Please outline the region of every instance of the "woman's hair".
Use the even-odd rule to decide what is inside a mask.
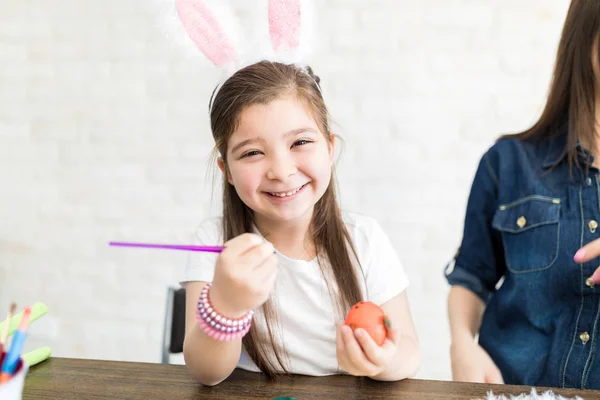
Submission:
[[[592,56],[599,57],[600,15],[600,0],[572,0],[566,18],[557,52],[553,76],[546,104],[541,116],[537,122],[529,129],[523,132],[503,137],[514,137],[524,140],[537,140],[549,138],[558,135],[563,131],[562,127],[568,127],[567,147],[569,166],[581,167],[576,151],[578,142],[592,146],[595,142],[595,94],[598,89],[592,63]]]
[[[215,141],[215,150],[219,152],[227,169],[227,151],[229,139],[238,126],[241,113],[248,107],[254,104],[266,104],[278,98],[291,95],[307,105],[320,130],[331,144],[333,139],[329,124],[329,115],[322,96],[318,77],[314,75],[311,69],[274,62],[262,61],[239,70],[220,87],[209,107],[212,133]],[[339,292],[334,291],[328,281],[330,294],[338,293],[336,301],[338,310],[343,312],[362,299],[362,295],[355,266],[360,266],[352,240],[345,226],[337,200],[333,170],[331,180],[324,194],[315,205],[310,230],[324,278],[330,276],[334,278]],[[274,338],[277,315],[273,300],[269,300],[261,307],[266,320],[267,332],[261,332],[254,323],[249,333],[243,338],[243,346],[256,365],[269,377],[275,377],[278,364],[281,370],[288,372],[283,358],[284,350],[277,347]],[[225,241],[247,232],[253,232],[253,211],[242,202],[233,186],[228,183],[226,172],[223,177],[223,236]]]

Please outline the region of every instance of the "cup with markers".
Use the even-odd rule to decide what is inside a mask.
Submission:
[[[27,306],[24,310],[16,314],[16,304],[12,303],[9,310],[8,317],[0,325],[0,400],[21,400],[22,398],[26,377],[30,367],[39,363],[49,358],[52,350],[48,347],[43,347],[24,354],[23,350],[27,337],[29,325],[47,312],[47,307],[42,303],[35,303],[32,307]],[[12,335],[12,338],[9,346],[9,339]]]

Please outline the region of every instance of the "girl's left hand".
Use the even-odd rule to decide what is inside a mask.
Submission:
[[[398,332],[392,328],[388,328],[388,337],[382,346],[378,346],[367,332],[363,329],[359,328],[354,331],[342,322],[338,324],[336,333],[337,355],[338,363],[341,368],[350,374],[356,376],[360,376],[373,377],[385,372],[397,349]]]

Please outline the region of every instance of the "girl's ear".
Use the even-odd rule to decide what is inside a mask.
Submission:
[[[218,157],[217,162],[217,164],[222,173],[226,175],[227,179],[228,182],[233,185],[233,182],[227,166],[225,162],[222,157]]]
[[[335,156],[336,143],[336,135],[332,133],[329,145],[329,151],[330,161],[331,165],[333,165]]]

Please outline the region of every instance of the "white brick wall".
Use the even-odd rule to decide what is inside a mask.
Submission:
[[[207,101],[219,74],[207,64],[184,54],[157,29],[152,7],[146,0],[46,0],[4,0],[0,11],[0,312],[14,299],[22,305],[41,300],[49,306],[51,314],[33,325],[28,348],[50,344],[57,356],[150,361],[158,361],[166,287],[177,283],[185,260],[184,253],[108,248],[109,240],[184,242],[199,220],[218,209],[218,197],[211,203],[211,181],[206,181],[208,153],[212,144],[208,126]],[[312,63],[321,80],[338,132],[345,138],[345,150],[338,166],[343,206],[376,217],[391,237],[411,277],[410,299],[425,354],[421,378],[449,379],[448,336],[445,299],[447,291],[442,269],[460,241],[466,197],[478,158],[499,134],[527,128],[541,109],[568,0],[319,0],[321,44]],[[250,15],[248,3],[234,1],[240,15]]]

